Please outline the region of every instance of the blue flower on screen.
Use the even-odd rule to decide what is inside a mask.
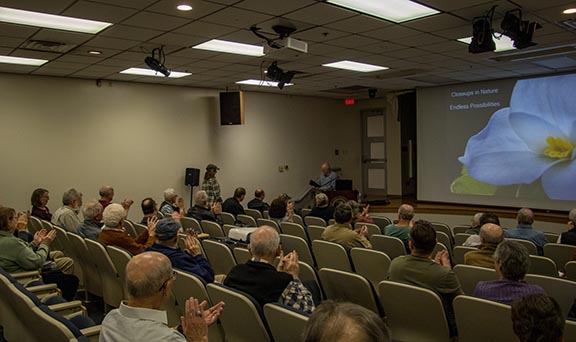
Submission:
[[[484,129],[469,139],[464,155],[458,159],[467,169],[470,177],[482,182],[499,186],[504,185],[527,184],[540,180],[543,188],[549,198],[560,200],[576,200],[576,75],[562,75],[537,79],[520,80],[516,84],[513,91],[509,108],[504,108],[495,112]]]

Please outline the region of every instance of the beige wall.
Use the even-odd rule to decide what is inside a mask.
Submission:
[[[260,93],[245,93],[246,124],[242,126],[219,126],[218,91],[178,87],[116,82],[104,82],[100,88],[91,80],[70,79],[0,74],[0,136],[4,150],[1,157],[0,204],[13,206],[21,210],[28,208],[30,194],[35,187],[45,187],[51,190],[52,199],[49,205],[53,211],[60,206],[62,192],[69,187],[76,187],[85,194],[84,199],[96,198],[99,185],[110,184],[116,187],[117,200],[128,197],[138,201],[147,196],[161,200],[162,190],[171,186],[183,194],[188,206],[189,193],[183,185],[184,169],[188,167],[203,167],[211,161],[223,168],[218,176],[226,197],[238,186],[245,186],[250,193],[257,186],[265,187],[270,198],[281,192],[296,194],[304,190],[309,179],[317,177],[319,164],[323,160],[329,160],[336,166],[342,167],[345,174],[360,185],[360,113],[346,107],[339,101],[309,97],[298,97]],[[289,165],[289,172],[278,173],[278,165]],[[132,211],[132,218],[141,216],[139,208]],[[334,156],[335,148],[343,151],[339,157]]]

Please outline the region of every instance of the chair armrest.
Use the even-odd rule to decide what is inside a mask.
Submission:
[[[83,329],[80,330],[83,335],[87,337],[92,341],[98,341],[100,333],[101,327],[101,325],[97,325],[95,326]]]
[[[29,278],[39,278],[40,276],[40,272],[38,271],[29,271],[27,272],[23,272],[13,273],[9,274],[14,278],[16,279]]]
[[[85,311],[85,309],[82,304],[82,302],[78,300],[68,302],[50,305],[48,307],[51,311],[57,312],[63,315],[68,313],[62,313],[62,311],[66,311],[75,310],[70,312],[70,313],[75,312],[81,310],[81,311]]]
[[[35,294],[40,293],[53,292],[53,290],[57,290],[57,284],[46,284],[42,285],[34,286],[26,288],[29,291]]]

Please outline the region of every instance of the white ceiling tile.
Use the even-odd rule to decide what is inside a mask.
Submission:
[[[139,9],[143,9],[149,6],[158,0],[121,0],[121,3],[117,0],[92,0],[90,1],[109,4],[114,5],[119,5],[122,7],[132,8]]]
[[[404,45],[414,47],[419,47],[432,44],[435,44],[448,41],[446,39],[426,33],[423,33],[418,35],[407,37],[396,39],[391,39],[391,41],[397,43],[401,43]]]
[[[266,43],[263,39],[256,36],[249,30],[242,29],[231,33],[220,36],[217,38],[219,39],[242,43],[249,44],[259,45],[263,45]]]
[[[19,46],[26,41],[24,40],[26,39],[10,37],[0,36],[0,47],[8,47],[15,48]]]
[[[78,1],[61,14],[63,15],[93,20],[102,21],[113,23],[119,23],[126,18],[138,12],[134,9],[132,9],[109,5],[85,1]]]
[[[469,24],[467,21],[447,13],[445,13],[436,15],[415,20],[406,23],[405,26],[427,32],[441,30],[456,27]]]
[[[466,1],[458,0],[419,0],[419,2],[423,4],[441,11],[445,11],[446,12],[456,10],[473,6],[478,5],[489,3],[494,1],[486,0],[464,0]]]
[[[108,37],[125,39],[139,41],[147,41],[164,33],[161,31],[132,26],[122,25],[114,25],[98,36],[104,37]]]
[[[285,16],[287,18],[305,22],[317,25],[323,25],[357,15],[356,12],[351,11],[324,3],[319,3],[291,13]]]
[[[62,31],[47,29],[42,29],[37,33],[30,39],[56,42],[60,42],[77,45],[85,42],[93,38],[95,36],[88,34],[78,33],[72,32]]]
[[[197,0],[192,1],[193,10],[189,11],[181,11],[176,9],[176,6],[183,2],[179,0],[166,0],[162,1],[159,1],[146,9],[146,11],[159,13],[191,19],[198,19],[222,9],[226,7],[223,5],[207,1]]]
[[[311,29],[308,29],[302,32],[298,32],[293,35],[293,37],[308,42],[324,42],[339,38],[351,35],[349,33],[332,29],[325,27],[316,27]]]
[[[72,4],[77,0],[52,0],[48,1],[40,0],[31,1],[29,0],[25,1],[21,0],[1,0],[1,6],[6,7],[27,10],[45,13],[54,14],[59,14],[66,8]]]
[[[0,63],[0,74],[1,72],[12,73],[29,73],[37,68],[36,66],[17,65],[11,64],[4,64]]]
[[[108,37],[98,36],[91,40],[90,39],[89,45],[96,47],[99,47],[115,49],[129,49],[135,46],[139,45],[139,41],[130,40],[114,38]]]
[[[153,39],[148,42],[150,43],[162,45],[168,45],[184,47],[190,47],[201,43],[207,40],[203,37],[173,33],[166,33]]]
[[[391,25],[391,23],[380,19],[369,16],[363,15],[357,15],[352,17],[328,24],[325,26],[327,27],[351,33],[360,33],[374,30],[383,28]]]
[[[175,30],[175,32],[180,33],[210,38],[213,38],[227,34],[238,30],[237,28],[229,26],[222,25],[201,21],[197,21]]]
[[[226,25],[233,26],[239,28],[248,28],[254,25],[271,19],[272,17],[268,15],[255,12],[232,7],[227,8],[207,16],[202,19],[203,21],[217,24],[226,23]]]
[[[349,35],[347,36],[327,41],[326,44],[333,45],[350,48],[371,45],[375,44],[379,42],[379,40],[371,38],[358,35]]]
[[[19,38],[27,38],[31,36],[39,30],[38,28],[19,25],[3,23],[0,23],[0,35],[5,36]]]
[[[384,28],[362,33],[363,36],[371,37],[376,39],[383,40],[390,40],[402,38],[417,35],[423,32],[416,30],[404,26],[398,25],[392,25]]]
[[[48,60],[52,60],[56,59],[62,55],[58,53],[47,52],[41,51],[37,51],[22,49],[17,49],[11,54],[14,56],[29,58],[43,59]]]
[[[67,76],[74,72],[70,70],[66,69],[62,69],[46,67],[42,67],[31,73],[34,75],[55,76]]]
[[[141,12],[137,14],[124,21],[123,24],[128,25],[158,30],[163,31],[168,31],[184,25],[190,22],[190,20],[183,18],[161,14],[149,12]]]
[[[245,0],[235,5],[237,7],[245,9],[268,14],[273,15],[280,15],[297,10],[303,7],[311,5],[317,3],[313,0],[297,0],[281,1],[259,0]]]

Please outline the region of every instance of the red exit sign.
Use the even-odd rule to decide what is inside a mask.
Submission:
[[[346,98],[345,101],[345,105],[354,105],[355,103],[355,99],[353,98]]]

